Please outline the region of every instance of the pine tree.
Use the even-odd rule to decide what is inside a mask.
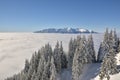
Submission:
[[[98,53],[97,60],[98,62],[102,62],[104,57],[106,54],[107,53],[108,53],[110,48],[113,46],[112,41],[113,37],[112,34],[112,30],[111,30],[110,34],[107,27],[105,34],[104,33],[104,38],[103,42],[101,42]]]
[[[120,39],[118,39],[118,50],[116,51],[120,52]]]
[[[33,76],[34,71],[38,70],[36,69],[38,65],[37,62],[37,57],[36,59],[37,53],[35,51],[35,54],[33,54],[31,59],[29,68],[27,76],[27,80],[31,80],[32,74]]]
[[[109,31],[107,27],[104,35],[104,40],[102,41],[108,42],[109,38]]]
[[[51,61],[50,72],[51,70],[50,80],[57,80],[57,74],[56,69],[54,63],[54,58],[52,56]]]
[[[84,57],[81,57],[82,62],[83,64],[86,63],[90,63],[91,61],[91,55],[89,53],[87,45],[86,37],[83,35],[83,38],[81,40],[81,45],[78,47],[81,48],[81,55]]]
[[[58,40],[54,49],[54,56],[53,54],[55,63],[56,70],[58,73],[61,72],[61,59],[60,48]]]
[[[27,80],[27,73],[24,73],[22,70],[20,73],[20,80]]]
[[[96,62],[96,57],[95,53],[93,40],[92,35],[92,33],[88,38],[87,44],[88,54],[89,57],[87,58],[90,59],[90,62]]]
[[[104,36],[104,39],[100,46],[99,50],[98,55],[97,61],[100,62],[104,59],[103,58],[106,54],[107,53],[108,53],[111,48],[114,47],[116,53],[117,51],[118,53],[119,48],[118,50],[119,44],[119,42],[115,29],[113,33],[112,29],[109,34],[108,30],[107,28]]]
[[[28,60],[26,58],[25,62],[25,66],[23,71],[25,72],[23,73],[28,73],[29,68],[30,64]]]
[[[106,43],[110,46],[108,47],[111,48],[113,47],[113,31],[111,30],[108,36],[109,36],[108,43]]]
[[[44,70],[45,64],[46,64],[44,56],[43,55],[40,59],[38,69],[37,67],[37,71],[36,75],[35,80],[41,80],[42,79],[42,75]]]
[[[116,30],[114,30],[113,35],[113,47],[114,47],[116,52],[118,52],[119,44],[119,38],[117,36]]]
[[[74,47],[73,49],[74,45],[73,47],[73,41],[71,37],[69,44],[68,57],[68,67],[71,68],[72,66],[73,59],[74,55],[74,49],[73,51]]]
[[[102,64],[101,65],[100,72],[99,77],[100,75],[100,80],[103,80],[103,78],[107,78],[107,80],[110,80],[110,74],[114,74],[118,72],[117,67],[116,63],[117,65],[116,61],[115,54],[116,53],[114,48],[113,48],[111,49],[110,49],[109,53],[107,53],[103,60]]]
[[[73,59],[72,72],[72,80],[79,80],[80,75],[82,74],[82,70],[83,66],[82,61],[78,60],[80,59],[80,52],[79,48],[75,50],[77,51],[76,52]]]
[[[40,80],[49,80],[50,78],[50,59],[49,59],[44,68],[43,74],[42,75],[42,79]]]
[[[32,75],[31,80],[35,80],[36,75],[36,71],[34,71]]]
[[[60,47],[61,60],[61,68],[67,68],[67,59],[64,51],[63,50],[62,41]]]
[[[48,56],[51,60],[52,50],[52,48],[50,44],[48,44],[50,43],[46,44],[44,50],[44,54],[46,62],[48,62]]]
[[[77,48],[75,52],[74,58],[73,59],[72,72],[72,79],[75,80],[79,80],[80,75],[82,74],[82,70],[84,65],[85,64],[89,63],[89,59],[88,58],[89,54],[88,53],[86,45],[87,47],[87,45],[85,36],[84,35],[82,39],[81,37],[81,42],[79,43],[81,43]]]

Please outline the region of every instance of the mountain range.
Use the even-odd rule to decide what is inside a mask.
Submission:
[[[44,29],[37,31],[33,32],[36,33],[98,33],[92,30],[85,29],[79,28],[58,28],[60,29],[52,28],[47,28],[49,29]]]

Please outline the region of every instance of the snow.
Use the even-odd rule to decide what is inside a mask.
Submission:
[[[33,53],[39,49],[47,43],[49,42],[52,46],[53,47],[54,47],[58,39],[58,41],[63,41],[63,46],[65,51],[67,52],[68,50],[68,44],[71,37],[74,38],[78,35],[80,34],[56,34],[40,33],[0,33],[0,80],[4,80],[3,79],[19,72],[23,69],[24,65],[25,59],[30,59]],[[103,34],[93,34],[93,36],[95,43],[95,47],[97,53],[97,50],[102,39]],[[67,72],[65,74],[71,75]],[[90,34],[86,34],[84,35],[88,35]],[[69,78],[67,79],[69,80]]]
[[[99,80],[99,74],[98,76],[100,68],[101,64],[102,63],[93,63],[91,64],[86,64],[83,69],[83,73],[81,75],[79,80]],[[61,77],[62,79],[60,80],[72,80],[71,75],[72,77],[71,73],[72,75],[71,71],[66,69],[67,70],[63,70]],[[111,75],[110,76],[110,80],[120,80],[120,73],[117,74]],[[117,61],[117,65],[120,65],[120,53],[118,53],[116,57]],[[106,78],[102,80],[108,80]]]
[[[68,33],[72,28],[68,27],[67,29]]]
[[[87,32],[87,30],[85,29],[79,29],[80,32]]]
[[[72,80],[72,74],[70,70],[68,69],[63,69],[60,77],[61,77],[61,80]]]
[[[100,66],[100,63],[95,63],[91,64],[88,64],[84,66],[83,71],[83,72],[80,77],[80,80],[94,80],[94,79],[98,74]],[[64,70],[62,70],[61,76],[61,80],[72,80],[72,76],[71,78],[72,74],[71,70],[67,69]]]
[[[94,63],[92,64],[88,64],[84,66],[83,72],[81,76],[80,75],[80,80],[93,80],[98,74],[100,66],[100,63]]]
[[[117,74],[111,75],[110,76],[110,80],[120,80],[120,73]],[[116,56],[117,62],[118,67],[120,64],[120,54],[119,52]],[[99,80],[99,76],[97,75],[96,79],[95,77],[94,80]],[[106,78],[102,80],[108,80]]]
[[[120,54],[119,52],[116,56],[117,61],[117,65],[120,65]]]

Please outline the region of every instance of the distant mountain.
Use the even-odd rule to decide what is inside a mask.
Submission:
[[[90,30],[79,28],[62,28],[58,29],[54,28],[50,28],[41,30],[33,32],[36,33],[97,33],[97,32]]]

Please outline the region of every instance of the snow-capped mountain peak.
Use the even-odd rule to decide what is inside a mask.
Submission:
[[[79,28],[78,31],[81,32],[88,32],[88,30],[86,29]]]
[[[67,30],[68,31],[69,31],[73,28],[68,27]]]

